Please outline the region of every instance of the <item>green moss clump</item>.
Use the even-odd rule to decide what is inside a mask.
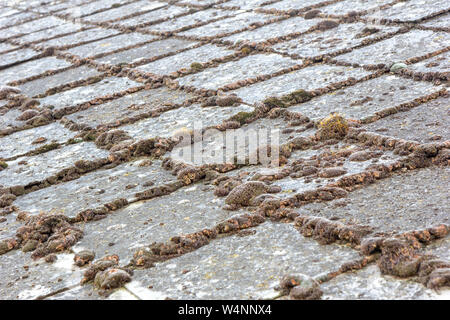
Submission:
[[[121,4],[120,3],[116,3],[112,5],[111,8],[116,8],[120,7]]]
[[[83,141],[81,138],[72,138],[68,140],[67,143],[67,144],[71,145],[69,144],[75,144],[79,143]]]
[[[191,64],[190,67],[192,69],[196,71],[200,71],[204,69],[202,68],[204,68],[202,64],[197,62],[195,62]]]
[[[305,102],[311,99],[312,95],[308,92],[302,89],[299,89],[283,97],[282,100],[285,104],[291,105]]]
[[[308,92],[302,89],[299,89],[289,94],[285,95],[280,98],[273,97],[269,97],[262,102],[269,107],[274,108],[276,107],[281,108],[285,108],[295,104],[306,102],[312,98],[312,95]]]
[[[0,167],[4,169],[6,169],[8,166],[8,164],[4,161],[0,161]]]
[[[53,143],[47,144],[40,147],[32,152],[33,155],[41,154],[58,148],[60,145],[60,144],[55,142]]]
[[[280,99],[275,97],[270,97],[266,99],[263,102],[265,105],[271,108],[284,108],[288,106]]]
[[[236,121],[240,123],[242,125],[246,123],[248,119],[252,117],[255,114],[252,112],[246,112],[242,111],[233,116],[230,120],[232,121]]]

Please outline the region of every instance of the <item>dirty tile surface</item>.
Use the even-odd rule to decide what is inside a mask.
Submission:
[[[450,210],[448,186],[450,181],[449,16],[448,0],[272,0],[178,0],[101,0],[0,1],[0,299],[110,300],[139,299],[298,299],[303,285],[307,289],[307,298],[330,300],[421,300],[446,299],[450,297],[449,269]],[[280,290],[280,282],[288,275],[303,279],[291,290]],[[109,254],[110,264],[105,273],[89,274]],[[123,281],[111,281],[101,277],[117,271]]]

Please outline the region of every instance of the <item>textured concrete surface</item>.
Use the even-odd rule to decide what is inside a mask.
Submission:
[[[40,1],[0,0],[0,299],[300,299],[297,289],[309,283],[315,289],[305,298],[410,300],[450,298],[449,252],[450,212],[449,202],[450,116],[448,92],[450,34],[448,1],[434,0],[332,0],[205,0],[76,0]],[[101,258],[117,254],[116,267],[130,273],[131,282],[114,284],[110,291],[87,277]],[[279,149],[279,162],[264,163],[256,141],[264,138],[272,153]],[[204,155],[202,165],[179,157],[178,143]],[[276,135],[269,138],[249,136],[229,141],[226,136],[265,131]],[[282,287],[286,276],[304,279],[290,291]],[[388,243],[402,243],[407,249],[397,254],[388,251]],[[415,268],[411,271],[400,262],[392,268],[385,266],[399,256]],[[236,160],[242,155],[258,154],[257,163]],[[83,263],[79,260],[86,250],[96,254]],[[330,119],[339,119],[332,132],[327,132]],[[203,140],[195,140],[200,132],[206,133]]]

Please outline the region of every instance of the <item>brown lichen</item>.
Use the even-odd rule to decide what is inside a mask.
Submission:
[[[89,263],[94,260],[95,256],[95,253],[89,250],[84,250],[75,254],[74,259],[74,264],[80,267],[81,267]]]
[[[320,299],[323,293],[317,281],[306,275],[301,274],[297,275],[292,275],[284,276],[280,282],[280,286],[275,289],[279,290],[281,295],[289,295],[289,298],[293,300],[316,300]]]
[[[98,272],[104,271],[108,269],[113,267],[117,267],[119,262],[119,257],[116,255],[107,255],[89,265],[89,268],[85,271],[83,275],[83,279],[81,280],[81,284],[84,284],[93,280],[94,280]]]
[[[125,270],[118,268],[111,268],[106,270],[98,272],[95,277],[94,281],[94,285],[98,288],[104,290],[109,290],[118,288],[131,281],[131,277],[130,273]]]
[[[16,198],[17,197],[13,194],[9,193],[6,193],[0,196],[0,208],[8,207],[9,206],[13,203]]]
[[[312,237],[320,243],[323,244],[329,244],[337,241],[350,244],[355,246],[360,244],[362,238],[366,236],[372,232],[372,228],[368,226],[356,225],[346,225],[338,221],[332,221],[322,217],[306,216],[300,216],[295,219],[295,225],[303,236],[308,237]]]
[[[236,187],[230,192],[225,201],[226,204],[232,206],[248,206],[253,198],[264,193],[268,193],[271,188],[263,182],[255,181],[249,181]]]
[[[82,238],[83,232],[69,223],[70,219],[63,215],[59,214],[50,214],[42,213],[38,215],[30,217],[26,222],[25,225],[19,228],[16,235],[19,244],[33,251],[32,258],[37,259],[52,253],[61,252],[68,249],[76,243]],[[30,239],[39,242],[37,243],[29,243]]]
[[[321,31],[324,31],[335,28],[339,26],[339,23],[333,20],[323,20],[317,24],[316,28]]]

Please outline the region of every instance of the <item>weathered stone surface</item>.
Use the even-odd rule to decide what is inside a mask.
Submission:
[[[440,12],[448,10],[449,8],[448,2],[444,0],[435,0],[431,2],[420,0],[414,0],[406,2],[400,2],[393,5],[383,10],[377,11],[369,16],[370,18],[383,19],[387,19],[393,21],[410,22],[414,22]]]
[[[140,60],[145,59],[149,59],[153,57],[161,56],[169,53],[188,48],[196,44],[196,42],[184,40],[177,39],[173,39],[169,38],[164,40],[152,42],[148,44],[127,50],[118,52],[113,54],[107,55],[103,57],[96,59],[98,62],[116,65],[117,64],[130,63],[134,63]]]
[[[201,119],[201,124],[199,130],[208,126],[219,125],[223,121],[242,111],[253,111],[252,107],[241,105],[237,107],[202,107],[198,105],[193,105],[176,109],[165,112],[156,118],[151,118],[127,125],[121,127],[121,129],[127,132],[132,137],[136,139],[149,139],[157,136],[164,137],[169,137],[176,133],[181,133],[180,131],[193,129],[195,125],[195,121]]]
[[[332,83],[342,81],[351,77],[358,78],[365,76],[369,73],[361,69],[348,68],[324,65],[314,65],[303,69],[272,78],[266,81],[258,83],[235,90],[230,92],[236,94],[248,103],[260,102],[271,96],[278,96],[292,92],[299,89],[310,90],[322,88]]]
[[[307,1],[301,0],[282,0],[282,1],[267,5],[262,7],[264,9],[274,9],[284,11],[295,9],[300,9],[319,4],[325,1],[321,0],[305,0]]]
[[[139,67],[136,70],[162,75],[166,75],[184,68],[189,68],[193,62],[202,63],[229,55],[233,53],[233,50],[228,50],[222,47],[218,47],[211,44],[210,44],[197,48],[185,51],[179,54],[161,59]]]
[[[69,53],[79,56],[84,57],[89,57],[123,48],[140,43],[146,42],[155,39],[155,37],[150,35],[144,35],[136,33],[127,33],[100,40],[83,45],[79,46],[73,48],[68,50]]]
[[[337,15],[346,15],[352,12],[356,12],[373,11],[377,12],[378,8],[393,2],[390,0],[380,0],[372,1],[368,2],[364,0],[343,0],[345,1],[340,1],[336,3],[320,8],[321,11],[326,14]]]
[[[171,32],[187,28],[195,27],[195,24],[200,23],[205,23],[209,21],[221,18],[226,16],[233,15],[233,13],[228,11],[215,9],[211,8],[211,9],[202,10],[194,13],[183,16],[160,23],[155,24],[144,28],[144,30],[163,32]]]
[[[41,59],[40,59],[23,63],[1,71],[0,72],[2,84],[5,84],[17,80],[23,79],[41,74],[47,71],[51,70],[55,70],[67,67],[71,65],[64,60],[53,57],[46,57]]]
[[[102,22],[111,20],[120,19],[129,15],[141,12],[149,11],[157,9],[166,5],[162,2],[152,1],[153,2],[143,1],[137,1],[137,2],[126,4],[122,6],[104,11],[98,13],[83,17],[83,21],[96,22]]]
[[[336,217],[341,221],[359,224],[370,225],[378,231],[387,231],[404,232],[412,230],[421,230],[442,223],[449,224],[449,209],[445,190],[449,180],[449,169],[425,168],[420,170],[392,176],[353,192],[349,194],[348,199],[308,205],[302,208],[301,211],[329,218]]]
[[[72,46],[77,44],[91,41],[104,38],[115,35],[119,34],[119,32],[115,30],[111,29],[97,28],[93,28],[87,30],[67,35],[62,37],[58,37],[50,40],[39,43],[39,46],[46,47],[55,47]]]
[[[274,45],[273,48],[277,51],[303,57],[313,57],[338,52],[341,50],[348,49],[360,45],[363,41],[395,32],[400,28],[392,26],[383,26],[383,27],[367,25],[363,23],[352,23],[350,24],[341,24],[335,28],[320,32],[313,32],[292,40]],[[376,29],[377,31],[371,34],[366,34],[368,28]],[[305,20],[308,21],[314,21],[317,19]]]
[[[83,5],[71,7],[65,10],[57,12],[59,14],[64,15],[68,15],[72,17],[77,18],[89,15],[103,9],[107,9],[112,8],[116,5],[124,4],[128,1],[124,0],[104,0],[106,1],[88,3]]]
[[[272,73],[295,65],[297,62],[289,58],[287,58],[274,54],[264,54],[260,55],[253,55],[243,58],[236,62],[232,61],[204,71],[191,75],[186,76],[178,80],[179,84],[183,86],[189,86],[198,87],[206,89],[216,89],[226,84],[232,83],[240,79],[253,78],[259,75]]]
[[[428,22],[423,23],[424,26],[431,27],[446,28],[450,27],[449,20],[449,14],[443,15],[441,15],[433,19],[426,21]]]
[[[73,265],[73,260],[74,254],[63,253],[58,255],[58,259],[52,264],[46,263],[43,259],[36,261],[31,260],[30,253],[25,254],[20,251],[12,251],[3,255],[0,261],[1,270],[0,272],[3,280],[0,286],[0,295],[2,299],[25,300],[30,300],[45,296],[62,289],[78,285],[82,277],[82,270]]]
[[[48,188],[31,193],[19,198],[15,205],[21,209],[35,215],[41,211],[62,213],[70,217],[74,217],[83,210],[94,209],[102,205],[121,198],[128,199],[132,199],[136,193],[174,181],[176,179],[170,173],[162,168],[160,161],[155,161],[150,165],[146,165],[142,166],[145,160],[138,160],[134,162],[122,164],[111,169],[98,170],[87,174],[75,180],[70,181],[52,186]]]
[[[49,143],[63,143],[76,135],[76,133],[65,128],[59,123],[55,122],[48,125],[22,131],[19,131],[11,135],[0,138],[0,158],[8,158],[17,156],[38,148]],[[35,141],[40,138],[39,142]]]
[[[349,62],[358,63],[364,65],[369,65],[384,64],[388,66],[396,62],[404,61],[410,58],[419,57],[446,47],[446,43],[448,43],[450,36],[445,33],[436,33],[426,30],[413,30],[406,33],[397,35],[393,37],[353,51],[338,57],[335,59]]]
[[[4,28],[9,26],[16,25],[20,24],[28,20],[35,19],[39,17],[40,16],[36,14],[31,12],[24,12],[18,11],[17,14],[11,14],[0,18],[0,28]]]
[[[238,14],[234,17],[229,18],[215,22],[210,23],[203,26],[182,32],[178,33],[185,36],[204,37],[213,37],[221,34],[225,34],[240,30],[251,25],[252,24],[260,22],[260,23],[273,18],[273,16],[261,14],[250,12],[246,12]]]
[[[324,293],[321,299],[328,300],[353,300],[357,299],[372,300],[383,300],[387,299],[394,300],[423,300],[448,299],[449,291],[438,293],[432,290],[424,288],[421,284],[406,280],[399,280],[393,277],[381,275],[377,267],[373,265],[359,271],[341,275],[322,285],[321,287]]]
[[[289,19],[274,23],[260,28],[239,33],[232,35],[223,39],[225,41],[229,41],[233,43],[238,43],[242,41],[257,42],[263,42],[273,38],[277,38],[283,36],[293,33],[300,32],[305,32],[316,24],[321,20],[315,19],[306,20],[301,17],[295,17]]]
[[[199,184],[182,188],[170,194],[148,200],[134,203],[109,215],[106,219],[92,222],[84,226],[85,237],[73,249],[91,248],[99,255],[103,255],[109,252],[117,253],[126,264],[133,256],[134,251],[139,247],[157,242],[166,242],[172,237],[182,234],[187,234],[199,231],[205,228],[211,228],[223,221],[239,213],[223,210],[224,200],[213,195],[212,187],[207,188]],[[107,222],[108,228],[100,227]]]
[[[24,35],[15,39],[18,43],[22,44],[30,42],[37,42],[46,39],[48,39],[80,30],[84,26],[81,24],[73,23],[69,22],[65,22],[51,28],[46,29]]]
[[[450,65],[449,61],[450,57],[450,53],[448,51],[441,54],[422,61],[408,66],[407,68],[415,72],[427,73],[431,73],[436,72],[446,74],[448,75],[450,71]]]
[[[32,3],[33,10],[37,12],[44,13],[52,13],[56,12],[61,11],[68,8],[85,4],[89,2],[88,0],[73,0],[69,2],[60,2],[55,3],[53,2],[47,3],[43,5],[38,5],[36,2]],[[19,4],[20,7],[24,6],[24,8],[28,8],[28,6],[24,5],[24,1]]]
[[[16,109],[10,109],[5,112],[5,113],[1,115],[0,120],[0,130],[1,130],[14,127],[23,125],[26,121],[21,121],[16,119],[23,113],[20,110]]]
[[[9,162],[7,169],[0,171],[0,185],[7,186],[24,185],[50,177],[54,174],[65,168],[72,167],[76,161],[81,159],[86,160],[92,160],[107,157],[109,153],[96,147],[93,143],[87,142],[80,143],[66,146],[61,149],[57,149],[31,157],[21,157]]]
[[[189,8],[183,7],[173,6],[168,7],[164,7],[138,16],[123,20],[117,22],[117,24],[126,27],[132,27],[137,26],[155,21],[158,21],[162,19],[172,18],[185,13],[189,13]]]
[[[39,94],[44,94],[47,90],[73,82],[78,81],[92,77],[100,75],[101,73],[94,69],[86,66],[82,66],[75,68],[71,69],[49,76],[41,78],[19,85],[19,87],[23,94],[27,94],[30,98]]]
[[[404,103],[412,102],[414,99],[431,94],[442,89],[442,87],[435,86],[431,83],[415,81],[391,75],[386,75],[357,84],[313,99],[304,103],[289,108],[289,110],[300,112],[313,119],[319,119],[327,116],[333,112],[339,113],[347,118],[359,120],[386,109],[396,107]]]
[[[429,245],[423,248],[423,253],[432,255],[439,259],[443,261],[450,261],[450,238],[448,235],[447,237]]]
[[[14,45],[7,43],[0,43],[0,52],[11,51],[9,50],[17,49],[18,47]]]
[[[448,100],[444,97],[423,104],[406,112],[403,112],[389,116],[371,124],[366,127],[369,131],[377,132],[381,134],[403,139],[417,141],[423,143],[428,143],[432,142],[445,141],[450,139],[450,133],[448,129],[450,125],[449,110]]]
[[[2,30],[2,33],[6,34],[11,37],[23,34],[27,34],[47,28],[55,27],[66,22],[61,19],[51,16],[47,16],[49,17],[45,17],[11,27]]]
[[[231,0],[101,0],[19,0],[2,2],[0,10],[0,299],[282,299],[436,299],[449,298],[449,223],[448,190],[449,179],[448,40],[448,4],[442,0],[431,1]]]
[[[120,120],[128,117],[130,118],[146,112],[150,112],[159,108],[172,104],[176,105],[184,102],[192,96],[182,91],[175,91],[162,87],[162,88],[147,90],[142,90],[132,94],[124,96],[115,100],[101,104],[73,114],[66,116],[66,118],[73,121],[78,124],[85,124],[92,127],[95,127],[102,124],[111,124],[118,120]]]
[[[291,225],[266,223],[255,228],[256,233],[243,237],[233,236],[215,240],[209,244],[193,252],[157,265],[153,268],[143,271],[137,271],[134,278],[145,286],[152,285],[152,291],[158,292],[165,297],[176,299],[272,299],[280,295],[274,289],[284,275],[299,273],[315,276],[323,272],[331,271],[339,265],[349,260],[355,259],[357,255],[351,249],[334,245],[330,246],[320,246],[315,242],[302,237]],[[168,270],[172,276],[161,277],[161,270]]]
[[[12,64],[19,63],[22,61],[27,61],[34,57],[35,57],[40,53],[36,51],[31,49],[25,48],[23,49],[19,49],[0,55],[0,67],[5,67]]]
[[[239,0],[231,0],[217,5],[220,7],[227,8],[239,7],[241,9],[253,9],[258,8],[268,2],[265,0],[248,0],[244,2],[243,2]]]
[[[78,87],[39,99],[41,106],[52,106],[56,109],[62,108],[68,106],[75,106],[84,102],[87,102],[95,98],[105,96],[113,93],[122,91],[130,88],[139,86],[141,84],[124,77],[109,77],[111,78],[106,78],[101,81],[88,86]]]

